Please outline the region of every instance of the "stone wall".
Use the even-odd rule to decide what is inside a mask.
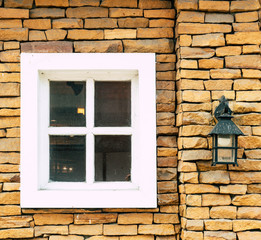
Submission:
[[[188,240],[212,240],[216,239],[231,240],[246,240],[261,239],[261,161],[261,81],[261,65],[260,46],[261,42],[260,19],[260,4],[259,0],[239,1],[214,1],[176,0],[177,16],[176,34],[177,44],[177,123],[179,127],[178,150],[178,161],[181,225],[182,231],[181,238]],[[234,121],[246,135],[239,137],[238,167],[222,165],[212,166],[211,139],[207,136],[215,124],[213,113],[222,94],[229,99],[229,104],[234,112]]]
[[[96,240],[176,240],[180,229],[178,210],[177,177],[177,137],[178,129],[174,127],[175,121],[174,113],[175,109],[175,68],[176,56],[174,52],[174,40],[175,12],[172,0],[34,0],[0,0],[0,239],[71,240],[81,240],[85,239]],[[20,103],[20,52],[75,52],[79,53],[88,52],[155,52],[157,64],[157,104],[158,158],[158,207],[154,209],[21,209],[19,203],[19,167],[20,159],[19,155]]]

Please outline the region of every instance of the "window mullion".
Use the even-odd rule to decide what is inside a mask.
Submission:
[[[87,130],[88,134],[86,136],[86,182],[90,184],[94,182],[94,136],[92,131],[94,126],[94,80],[90,78],[86,81],[87,86],[86,89],[86,118]]]

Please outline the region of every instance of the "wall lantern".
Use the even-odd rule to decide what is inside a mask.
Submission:
[[[229,164],[238,165],[237,160],[237,148],[238,150],[237,141],[238,135],[244,135],[241,130],[237,127],[235,123],[231,120],[232,116],[231,117],[232,112],[228,105],[228,101],[223,95],[220,100],[220,103],[215,110],[214,115],[218,122],[209,135],[212,135],[213,153],[213,161],[212,165],[214,166],[217,164]]]

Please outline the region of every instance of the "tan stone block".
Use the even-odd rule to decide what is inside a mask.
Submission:
[[[167,71],[165,72],[157,72],[156,75],[156,79],[159,80],[175,80],[175,76],[176,72],[174,71]]]
[[[151,225],[139,225],[138,232],[138,234],[144,234],[161,235],[174,235],[174,233],[175,233],[173,224],[155,224]]]
[[[180,172],[192,172],[197,171],[197,167],[195,163],[194,163],[179,161],[178,170]]]
[[[191,206],[201,206],[201,204],[202,200],[201,195],[187,195],[186,200],[186,205]],[[191,230],[193,230],[192,228]]]
[[[4,48],[5,50],[18,49],[20,48],[20,46],[19,42],[5,42],[4,44]]]
[[[1,173],[0,176],[1,182],[20,182],[20,178],[19,174],[15,173]]]
[[[231,203],[231,199],[229,195],[212,194],[203,194],[202,197],[202,206],[223,206],[230,205]]]
[[[177,22],[187,22],[191,23],[193,22],[204,23],[204,21],[205,13],[201,12],[191,11],[181,11],[177,19]]]
[[[15,127],[19,127],[20,125],[20,118],[18,117],[1,117],[0,120],[0,128],[6,128]]]
[[[205,220],[204,222],[205,226],[205,230],[215,231],[220,230],[232,230],[232,222],[231,220],[227,220],[221,219],[219,220]]]
[[[227,79],[240,78],[241,76],[241,72],[240,70],[232,69],[211,69],[210,72],[210,77],[214,79]]]
[[[35,0],[36,7],[37,6],[45,6],[48,7],[46,6],[50,7],[48,6],[63,7],[68,7],[69,5],[69,1],[67,0]]]
[[[120,0],[103,0],[100,5],[100,6],[105,7],[123,7],[136,8],[137,6],[137,0],[133,0],[125,1],[124,2]]]
[[[240,206],[261,206],[261,195],[259,194],[245,194],[247,195],[236,196],[233,198],[232,203],[233,205]]]
[[[209,73],[209,71],[195,70],[185,70],[181,69],[180,72],[180,77],[182,78],[186,78],[191,79],[189,78],[200,79],[208,79],[210,78]]]
[[[117,218],[117,214],[112,213],[110,214],[90,213],[91,214],[79,214],[75,215],[74,220],[74,224],[92,224],[109,223],[116,223]]]
[[[208,144],[207,143],[207,139],[205,138],[196,137],[190,138],[186,138],[182,137],[184,138],[180,138],[181,142],[181,144],[180,148],[184,148],[186,149],[193,148],[191,149],[198,148],[207,148]]]
[[[1,76],[0,82],[20,82],[20,73],[2,73]],[[6,89],[12,87],[11,84],[7,84],[6,87]],[[16,84],[14,84],[13,87],[15,87],[16,85]],[[18,85],[17,83],[17,85],[17,87]],[[3,86],[4,88],[4,85]]]
[[[153,40],[123,40],[123,44],[124,46],[125,52],[146,52],[165,53],[172,53],[174,48],[174,45],[173,40],[169,39],[157,39]]]
[[[212,12],[229,12],[229,9],[230,5],[229,1],[205,1],[199,0],[199,10],[207,11]]]
[[[96,39],[103,39],[103,36],[104,34],[102,30],[86,30],[80,29],[82,30],[78,30],[74,29],[76,30],[68,30],[68,32],[67,39],[78,40],[82,40],[91,39],[89,40]]]
[[[238,232],[237,235],[239,240],[248,240],[257,239],[261,239],[261,232],[246,231],[247,232]]]
[[[198,1],[196,0],[177,0],[179,1],[175,1],[175,6],[177,10],[177,11],[184,10],[197,10],[198,8]]]
[[[199,179],[201,183],[218,184],[229,184],[230,182],[229,173],[225,171],[209,171],[207,172],[202,172],[200,173],[200,177]]]
[[[67,31],[66,30],[58,29],[52,29],[45,31],[45,32],[47,39],[47,40],[54,41],[66,39],[65,38],[67,34]]]
[[[138,28],[137,31],[137,38],[173,38],[173,28],[168,28],[164,27],[166,28]],[[106,31],[105,32],[106,34]]]
[[[175,121],[175,117],[173,113],[157,113],[157,124],[158,126],[163,125],[174,125]]]
[[[261,69],[261,55],[242,55],[238,56],[231,56],[225,57],[226,67],[229,68],[248,68]]]
[[[7,192],[4,192],[0,193],[0,204],[5,204],[3,205],[12,204],[20,204],[20,193],[18,192],[10,192],[12,193]]]
[[[237,32],[233,34],[227,34],[226,37],[227,44],[243,44],[260,44],[261,42],[261,32]]]
[[[157,159],[157,163],[158,167],[177,167],[177,156],[173,157],[158,157]]]
[[[216,55],[219,56],[225,56],[236,55],[240,55],[242,51],[242,47],[240,46],[224,46],[226,47],[221,47],[216,49]]]
[[[210,102],[210,92],[208,91],[195,91],[185,90],[187,91],[183,91],[182,96],[182,100],[186,102]]]
[[[14,173],[18,173],[19,171],[19,165],[4,164],[0,164],[0,172],[8,173],[9,172]]]
[[[19,19],[23,18],[21,19],[29,18],[29,10],[27,9],[20,9],[4,8],[0,8],[0,18],[15,18]]]
[[[84,237],[80,236],[72,235],[65,236],[61,236],[53,235],[54,236],[50,236],[49,239],[50,240],[84,240]],[[87,238],[90,239],[92,238]]]
[[[175,21],[174,20],[164,19],[151,19],[153,20],[149,20],[149,26],[150,28],[157,27],[171,27],[173,28],[175,24]],[[118,21],[119,24],[120,20],[120,18]],[[146,27],[148,27],[147,24]]]
[[[41,236],[45,234],[53,234],[68,235],[68,226],[36,226],[34,227],[35,233],[34,232],[35,237],[37,237]]]
[[[221,239],[228,240],[236,240],[236,233],[232,232],[224,231],[205,231],[204,234],[204,240],[217,240]]]
[[[234,83],[234,89],[237,90],[260,90],[261,88],[261,82],[257,79],[238,79],[240,80],[235,80]]]
[[[191,194],[208,193],[217,193],[219,192],[219,188],[215,186],[207,184],[186,184],[185,187],[185,193],[187,194]]]
[[[34,217],[34,221],[36,225],[65,225],[69,224],[73,222],[73,215],[71,214],[35,214]]]
[[[261,136],[261,127],[252,127],[253,135],[256,135]]]
[[[168,193],[177,192],[177,182],[175,181],[161,181],[163,182],[158,182],[157,185],[158,189],[158,193]]]
[[[248,69],[242,69],[244,79],[245,78],[261,78],[261,72],[260,70],[256,70],[250,69],[252,70]]]
[[[20,206],[12,205],[3,205],[1,206],[0,207],[0,216],[6,216],[19,215],[21,214],[21,210]]]
[[[238,159],[238,162],[239,166],[229,166],[230,171],[231,170],[244,171],[260,171],[261,169],[261,163],[260,161],[245,159]]]
[[[33,0],[19,0],[21,1],[13,0],[6,0],[4,4],[4,7],[9,8],[32,8],[33,2]]]
[[[166,136],[159,136],[157,139],[157,146],[168,147],[177,147],[177,144],[176,137]]]
[[[235,16],[236,22],[251,22],[258,21],[258,12],[254,11],[256,12],[252,12],[236,13]]]
[[[47,40],[44,31],[39,31],[31,30],[33,31],[29,31],[29,41],[43,41]]]
[[[145,28],[149,26],[149,20],[144,18],[125,18],[121,19],[118,19],[118,26],[121,28]],[[117,27],[117,20],[115,23],[116,26],[113,27]]]
[[[179,207],[177,206],[161,206],[160,208],[160,212],[167,213],[179,213]]]
[[[31,42],[21,43],[21,51],[24,52],[30,52],[39,53],[37,52],[44,53],[65,53],[72,52],[72,43],[67,41],[52,41],[50,42]]]
[[[154,236],[150,235],[138,235],[136,236],[122,236],[118,239],[123,240],[154,240]],[[108,240],[110,240],[109,238]]]
[[[241,147],[250,149],[248,148],[261,148],[261,137],[257,136],[240,136],[238,139],[238,145]]]
[[[0,72],[20,72],[20,64],[14,63],[0,63]]]
[[[103,234],[106,235],[137,235],[137,225],[118,225],[114,224],[110,225],[105,224],[103,228]],[[101,234],[102,232],[102,224],[101,226],[101,233],[98,234]],[[93,235],[95,234],[90,234]]]
[[[168,214],[156,213],[158,214],[154,214],[154,223],[159,223],[161,224],[166,223],[170,223],[175,224],[179,223],[179,218],[178,214]]]
[[[180,173],[179,179],[181,183],[198,183],[198,173],[196,172],[192,172],[190,173]]]
[[[192,219],[208,219],[209,217],[209,208],[207,207],[187,207],[186,216],[187,218]]]
[[[22,28],[22,20],[15,19],[13,20],[0,20],[0,24],[1,28]]]
[[[259,229],[261,230],[261,221],[257,220],[233,220],[233,231],[235,232],[248,230],[252,230]]]
[[[83,28],[83,20],[81,19],[56,19],[52,21],[52,24],[53,28],[67,28],[65,29],[70,28]]]
[[[11,29],[0,29],[0,40],[9,41],[9,40],[26,41],[28,40],[28,29],[24,28],[13,28]]]
[[[197,124],[202,125],[207,125],[211,122],[213,117],[210,113],[206,112],[185,112],[181,115],[183,115],[182,120],[182,124],[185,125]]]
[[[175,63],[156,63],[156,71],[168,71],[175,70]]]
[[[235,195],[240,194],[246,194],[247,189],[247,185],[230,185],[226,186],[220,186],[220,193],[225,194],[231,194]]]
[[[159,90],[175,90],[175,87],[174,82],[168,81],[157,81],[156,84],[156,89]]]
[[[1,138],[0,141],[0,151],[4,151],[2,152],[9,151],[20,151],[20,139],[18,138]]]
[[[204,228],[204,224],[203,220],[187,220],[186,223],[186,229],[192,231],[202,231]]]
[[[259,45],[244,45],[243,48],[243,54],[249,54],[256,53],[260,54],[261,52],[261,47],[260,49]]]
[[[251,114],[245,114],[239,115],[234,119],[236,120],[234,120],[236,124],[241,125],[258,125],[256,126],[260,125],[261,121],[261,117],[260,114],[256,113],[251,113],[253,114],[249,113]],[[253,105],[251,106],[253,107],[257,107],[259,110],[260,106],[260,105],[257,106]]]
[[[76,52],[92,52],[122,52],[123,50],[122,42],[119,40],[115,40],[111,41],[84,41],[74,42],[75,53]]]
[[[221,58],[211,58],[209,59],[199,59],[198,64],[199,64],[199,68],[210,69],[218,69],[223,68],[224,62],[225,61]]]
[[[175,15],[175,10],[173,9],[164,9],[158,10],[159,9],[155,10],[144,10],[144,17],[147,18],[160,18],[164,19],[165,18],[170,19],[174,19]]]
[[[0,161],[1,165],[3,163],[18,164],[19,164],[20,157],[19,153],[10,153],[0,152]]]
[[[167,193],[169,194],[158,194],[158,205],[162,206],[163,205],[178,205],[179,201],[179,195],[176,193],[172,193],[174,194]]]
[[[61,18],[65,17],[65,11],[64,9],[56,8],[42,8],[38,7],[30,10],[30,18]]]
[[[0,130],[0,137],[6,137],[6,133],[5,130]]]
[[[69,232],[70,234],[83,235],[101,235],[102,233],[102,225],[100,224],[96,225],[69,225]]]
[[[231,12],[236,12],[249,11],[258,10],[260,7],[260,2],[259,4],[258,0],[246,0],[244,1],[235,1],[231,2],[231,6],[230,8]]]
[[[0,229],[3,228],[17,228],[26,227],[30,227],[30,222],[33,220],[31,216],[14,216],[10,217],[0,217]]]
[[[31,29],[50,29],[51,27],[51,20],[49,19],[32,19],[28,20],[24,20],[24,27]]]
[[[180,54],[181,58],[199,58],[210,58],[215,55],[215,50],[210,48],[197,48],[185,47],[181,47],[180,50]]]
[[[177,175],[177,169],[175,168],[158,168],[157,173],[158,180],[175,180]]]
[[[67,8],[66,12],[66,16],[69,18],[98,18],[103,17],[107,18],[108,16],[108,10],[107,8],[93,7],[79,7],[75,8]]]
[[[199,111],[211,111],[211,103],[194,104],[193,104],[189,103],[190,104],[181,104],[181,105],[183,112]]]
[[[125,214],[119,214],[118,217],[118,224],[152,224],[153,216],[151,213],[127,213]]]
[[[225,218],[232,219],[236,219],[237,213],[237,207],[233,206],[215,206],[217,207],[212,207],[210,211],[210,217],[213,218],[221,218],[219,219]]]
[[[207,46],[213,47],[220,46],[224,46],[225,44],[225,39],[223,34],[222,33],[218,33],[216,34],[211,34],[197,35],[193,36],[192,46],[202,46],[200,47]]]
[[[20,94],[20,84],[16,83],[0,83],[0,93],[1,97],[8,96],[19,96]]]
[[[3,191],[19,191],[20,189],[20,183],[7,183],[5,182],[3,186]]]
[[[208,81],[204,81],[204,83],[206,90],[231,90],[232,88],[233,80],[210,80]]]
[[[171,8],[171,2],[170,2],[167,0],[162,1],[160,0],[140,0],[139,2],[139,6],[137,7],[145,9],[150,9],[157,8],[155,9],[162,8]]]
[[[110,8],[109,11],[109,16],[114,18],[127,17],[142,17],[143,15],[143,10],[141,9],[136,9],[120,8]]]
[[[183,47],[185,46],[189,46],[187,47],[191,46],[192,42],[192,38],[191,35],[180,35],[179,38],[179,45]]]
[[[227,99],[231,100],[234,100],[235,98],[235,91],[212,91],[212,100],[217,100],[221,98],[223,94]]]
[[[183,126],[181,132],[181,136],[207,136],[212,129],[212,127],[210,126],[194,125],[190,125],[188,126]]]
[[[232,14],[216,13],[206,13],[205,18],[205,22],[208,23],[230,23],[234,22],[234,16]]]
[[[203,240],[203,232],[187,231],[183,231],[181,237],[182,235],[182,239],[191,240]]]
[[[18,238],[32,238],[34,235],[34,229],[32,228],[20,228],[16,229],[10,229],[0,230],[0,237],[1,239]]]
[[[180,90],[185,90],[189,89],[196,90],[204,90],[204,87],[203,80],[195,80],[181,79],[181,80],[177,82],[177,89]]]
[[[259,207],[239,207],[238,210],[237,214],[237,218],[242,219],[261,219],[261,208]]]
[[[255,183],[259,183],[261,182],[261,178],[260,174],[257,173],[259,172],[231,172],[229,173],[230,175],[231,183],[248,184]]]
[[[232,31],[232,27],[230,25],[226,24],[209,24],[191,23],[179,23],[177,27],[177,34],[198,34],[217,33],[229,33]]]
[[[100,2],[99,0],[70,0],[69,3],[70,6],[83,6],[87,5],[92,6],[99,6]]]
[[[177,134],[178,130],[177,130],[178,128],[177,127],[169,126],[157,126],[157,134],[159,135],[161,134],[166,135],[175,134],[173,135]]]
[[[244,151],[246,155],[247,158],[253,159],[257,159],[261,158],[261,150],[246,150],[248,151]]]

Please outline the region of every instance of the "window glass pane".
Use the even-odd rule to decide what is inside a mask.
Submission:
[[[55,181],[81,182],[85,181],[86,170],[85,169],[85,136],[50,136],[50,180]]]
[[[130,181],[131,179],[130,172],[131,174],[131,136],[108,136],[102,135],[104,136],[95,136],[95,181]]]
[[[95,82],[95,126],[131,126],[131,82]]]
[[[235,160],[235,149],[218,149],[218,162],[234,162]]]
[[[59,81],[51,81],[50,84],[50,126],[86,126],[85,119],[86,85],[86,82]]]

